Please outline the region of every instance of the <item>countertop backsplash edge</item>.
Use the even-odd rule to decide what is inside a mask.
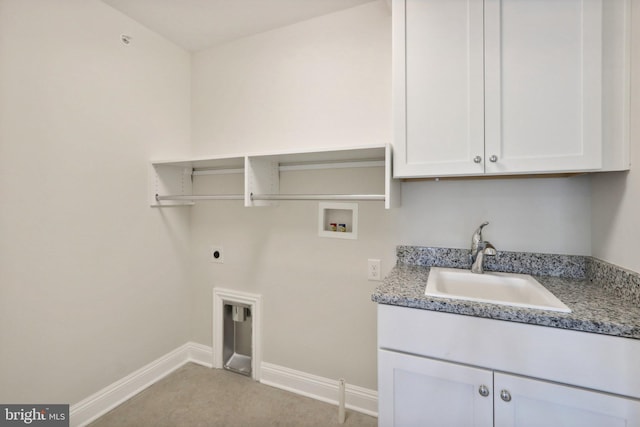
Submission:
[[[485,271],[496,271],[543,276],[559,277],[575,279],[587,279],[587,264],[590,257],[570,255],[503,251],[498,251],[497,255],[485,257]],[[470,250],[464,249],[427,247],[398,245],[396,248],[397,264],[412,265],[432,267],[443,267],[471,269]]]
[[[640,273],[635,272],[604,261],[594,257],[587,257],[586,270],[586,276],[590,281],[598,283],[609,289],[621,298],[625,300],[631,301],[640,307]]]

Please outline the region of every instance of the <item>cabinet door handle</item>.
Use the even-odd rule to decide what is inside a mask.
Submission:
[[[503,390],[500,392],[500,396],[503,401],[507,402],[511,401],[511,395],[507,390]]]
[[[489,395],[490,393],[488,387],[485,385],[481,385],[478,390],[479,394],[484,397],[490,396]]]
[[[476,163],[481,163],[482,159],[482,157],[480,156],[475,156],[473,160],[475,164]]]
[[[489,161],[493,163],[497,162],[498,158],[496,155],[492,155],[492,157],[491,155]]]

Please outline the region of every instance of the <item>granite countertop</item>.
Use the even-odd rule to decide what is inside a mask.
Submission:
[[[468,251],[436,248],[403,247],[398,247],[398,264],[376,289],[371,299],[377,303],[465,315],[616,336],[640,339],[640,310],[637,289],[627,289],[616,275],[616,269],[597,260],[593,261],[588,257],[577,257],[540,254],[506,253],[488,266],[495,271],[506,271],[530,274],[571,309],[571,313],[565,313],[495,304],[426,296],[424,292],[431,266],[467,268]],[[624,275],[630,286],[637,285],[635,276],[630,280]],[[621,274],[636,274],[622,270]]]

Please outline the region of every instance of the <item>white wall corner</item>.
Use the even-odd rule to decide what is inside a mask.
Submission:
[[[88,397],[70,407],[70,425],[74,427],[86,425],[142,391],[168,375],[188,362],[196,363],[211,368],[211,348],[197,343],[189,342],[159,358]]]
[[[184,345],[187,346],[188,354],[188,360],[184,363],[191,362],[203,366],[210,368],[213,368],[212,359],[213,358],[212,353],[213,355],[212,347],[192,342],[190,342]]]
[[[332,404],[338,405],[339,387],[339,381],[322,377],[268,363],[263,361],[261,369],[261,383]],[[347,383],[345,394],[346,408],[369,415],[377,417],[378,401],[378,395],[377,391],[353,385]]]

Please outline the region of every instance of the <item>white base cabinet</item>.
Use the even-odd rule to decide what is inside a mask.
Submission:
[[[617,427],[640,426],[640,401],[619,396],[563,385],[422,357],[379,349],[379,426],[408,427],[420,426],[451,427]]]
[[[636,340],[570,331],[398,307],[379,305],[379,342],[378,359],[379,427],[616,427],[640,427],[640,389],[638,364],[631,361],[637,358],[640,343]]]

